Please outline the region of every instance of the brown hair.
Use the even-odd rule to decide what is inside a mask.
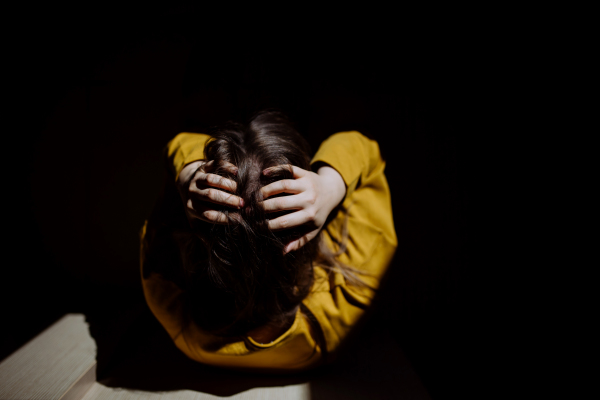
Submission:
[[[268,229],[268,218],[276,218],[279,214],[266,214],[261,204],[260,188],[280,179],[293,179],[292,171],[285,168],[278,169],[268,176],[261,174],[265,168],[284,165],[293,165],[310,170],[310,149],[307,143],[282,113],[268,110],[255,115],[247,125],[231,123],[210,132],[212,137],[205,147],[205,159],[214,161],[213,173],[232,179],[237,183],[236,194],[244,200],[245,206],[240,210],[221,208],[229,220],[229,225],[213,225],[196,220],[191,233],[177,235],[183,272],[183,288],[190,319],[203,329],[224,336],[243,335],[255,328],[269,324],[281,326],[309,292],[314,280],[313,261],[318,260],[325,268],[340,270],[350,281],[360,283],[353,271],[337,262],[335,257],[344,250],[343,244],[337,254],[326,248],[319,235],[300,249],[284,255],[284,245],[304,234],[302,227],[275,232]],[[238,167],[237,174],[232,174],[225,166],[228,162]]]
[[[250,330],[266,324],[283,324],[288,314],[294,310],[307,295],[313,283],[313,262],[318,252],[318,240],[313,240],[299,250],[284,255],[284,246],[292,239],[302,234],[301,228],[275,232],[268,229],[268,218],[276,218],[271,214],[267,215],[261,205],[260,188],[276,180],[293,178],[290,169],[282,168],[267,176],[261,174],[265,168],[282,165],[293,165],[310,170],[310,148],[283,114],[275,111],[263,111],[252,118],[248,125],[229,123],[209,133],[212,137],[205,147],[205,159],[214,161],[213,173],[232,179],[237,183],[236,194],[244,200],[245,206],[239,210],[221,208],[231,222],[227,225],[213,225],[200,221],[194,223],[193,234],[179,239],[185,286],[186,303],[191,320],[203,329],[225,336],[246,334]],[[226,163],[234,164],[238,169],[235,175],[225,168]]]

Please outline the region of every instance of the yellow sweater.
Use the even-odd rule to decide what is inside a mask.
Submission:
[[[142,280],[145,297],[150,309],[172,338],[179,349],[192,359],[202,363],[225,367],[271,371],[307,369],[319,365],[327,354],[333,355],[341,343],[372,301],[374,291],[367,288],[358,288],[348,283],[340,273],[327,274],[326,270],[315,264],[315,282],[310,293],[303,301],[292,326],[271,344],[260,344],[249,337],[226,339],[205,332],[192,323],[184,328],[183,293],[179,287],[158,273],[144,274],[144,251],[141,252]],[[381,158],[377,143],[354,131],[334,134],[322,143],[311,163],[324,162],[339,171],[347,186],[347,194],[335,219],[325,226],[322,232],[325,243],[336,252],[341,241],[341,228],[347,215],[347,250],[338,258],[342,263],[370,274],[361,278],[372,288],[377,288],[380,280],[391,260],[397,245],[393,221],[389,188],[384,173],[385,162]],[[187,163],[204,159],[203,150],[209,135],[192,133],[180,133],[167,145],[168,156],[175,178]],[[147,230],[144,225],[142,239]]]

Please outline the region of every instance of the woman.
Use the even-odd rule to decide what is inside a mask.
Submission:
[[[394,253],[397,243],[393,223],[389,190],[377,143],[356,132],[340,132],[324,141],[312,159],[307,144],[280,112],[266,111],[255,116],[248,125],[230,124],[207,135],[187,133],[178,134],[167,146],[169,176],[162,197],[142,231],[141,269],[144,292],[149,307],[182,352],[196,361],[223,367],[274,371],[307,369],[332,360],[341,343],[372,301],[374,292]]]

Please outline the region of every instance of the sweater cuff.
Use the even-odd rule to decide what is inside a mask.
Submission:
[[[168,164],[175,177],[176,182],[182,169],[188,164],[192,162],[204,159],[204,149],[207,142],[211,137],[211,136],[205,134],[189,133],[185,132],[179,134],[167,144],[167,150]]]
[[[360,182],[361,175],[365,166],[365,157],[362,144],[361,145],[362,136],[359,132],[354,131],[350,132],[342,132],[332,135],[322,143],[319,149],[311,161],[311,165],[321,162],[330,166],[336,170],[342,177],[347,188],[345,199],[350,198]]]

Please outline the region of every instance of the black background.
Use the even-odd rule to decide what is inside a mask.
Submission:
[[[7,237],[2,281],[3,323],[0,358],[4,358],[65,313],[104,309],[141,296],[138,273],[138,233],[157,196],[162,178],[161,151],[168,140],[180,131],[200,131],[229,119],[243,120],[264,107],[279,107],[292,118],[315,150],[325,137],[340,130],[358,130],[378,141],[387,166],[399,247],[380,300],[380,317],[398,341],[433,397],[488,392],[504,339],[493,289],[500,275],[488,226],[502,218],[502,211],[489,206],[489,159],[502,138],[501,120],[510,110],[512,60],[503,59],[498,39],[477,30],[429,24],[407,29],[402,20],[323,19],[319,25],[305,24],[284,31],[285,19],[244,23],[196,7],[164,6],[142,8],[99,9],[89,5],[78,9],[50,7],[23,12],[21,27],[10,34],[6,63],[12,71],[5,76],[11,105],[5,110],[9,121],[5,135]]]

